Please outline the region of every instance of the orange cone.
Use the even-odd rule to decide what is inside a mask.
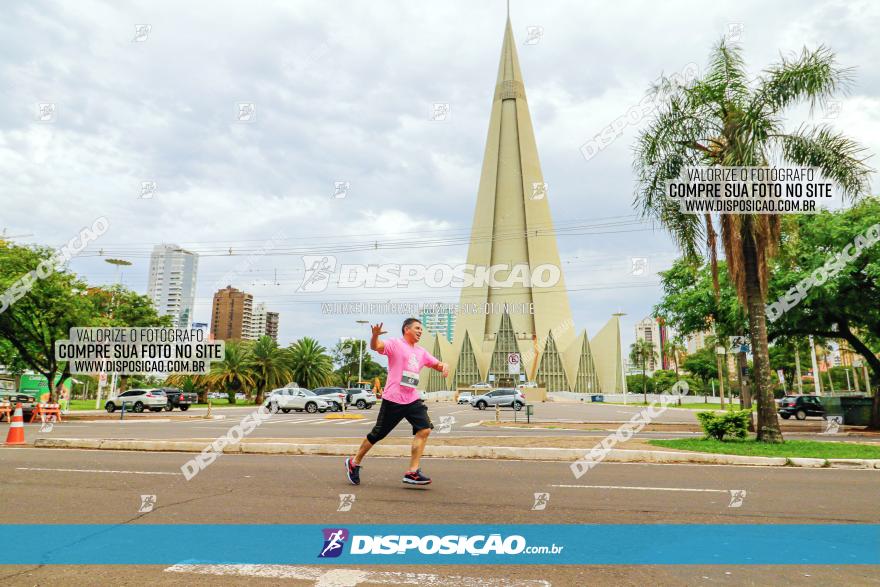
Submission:
[[[17,445],[26,444],[25,440],[24,429],[22,404],[19,402],[16,406],[15,411],[11,420],[9,429],[5,445]]]

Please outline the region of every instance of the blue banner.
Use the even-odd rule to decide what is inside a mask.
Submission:
[[[553,564],[699,565],[806,564],[817,565],[880,564],[880,524],[802,524],[732,525],[669,524],[615,525],[280,525],[215,525],[159,524],[95,525],[14,524],[0,526],[0,564],[402,564]]]

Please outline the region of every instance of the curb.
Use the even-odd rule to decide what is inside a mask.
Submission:
[[[603,460],[618,463],[693,464],[760,466],[853,469],[880,469],[880,459],[832,459],[765,457],[685,452],[611,449]],[[584,458],[589,453],[585,449],[557,448],[448,446],[429,446],[425,448],[424,456],[443,458],[480,458],[487,459],[573,462]],[[52,448],[176,452],[201,452],[211,444],[205,442],[154,440],[100,439],[77,439],[37,438],[34,443],[34,448]],[[224,446],[223,454],[266,454],[348,456],[358,449],[355,445],[272,443],[240,443]],[[377,445],[370,451],[373,455],[391,457],[407,457],[411,454],[409,445]]]

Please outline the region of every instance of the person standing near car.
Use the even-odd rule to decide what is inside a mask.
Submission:
[[[388,357],[388,373],[382,397],[382,402],[375,426],[367,436],[354,457],[345,458],[346,472],[349,482],[355,485],[360,485],[360,472],[362,460],[373,446],[385,437],[405,418],[412,427],[414,437],[412,444],[410,464],[402,479],[406,484],[423,485],[431,484],[431,479],[422,473],[419,464],[430,432],[434,427],[429,417],[427,407],[417,391],[422,367],[429,367],[448,377],[449,366],[434,357],[425,349],[417,345],[423,331],[422,324],[417,318],[408,318],[402,324],[402,337],[383,341],[379,337],[384,333],[382,323],[372,326],[371,349]]]

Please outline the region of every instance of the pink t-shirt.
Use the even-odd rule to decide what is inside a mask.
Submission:
[[[417,345],[411,345],[403,338],[396,338],[384,341],[384,350],[380,353],[388,357],[388,375],[383,392],[382,398],[400,404],[412,403],[420,398],[416,389],[418,385],[419,373],[423,367],[434,367],[440,362],[423,348]]]

